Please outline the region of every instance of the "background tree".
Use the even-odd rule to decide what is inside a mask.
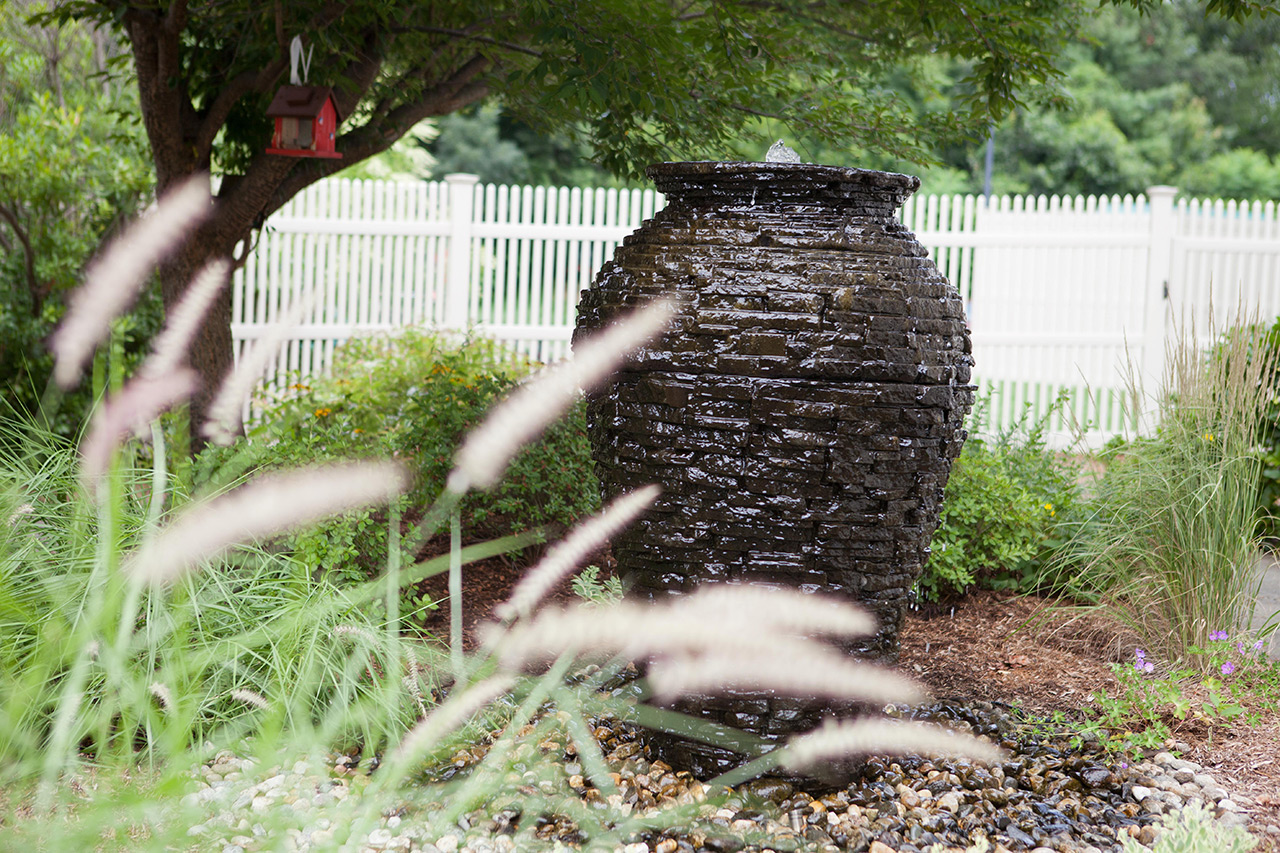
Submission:
[[[160,193],[193,173],[222,173],[215,212],[190,242],[160,270],[164,305],[177,301],[193,274],[212,257],[243,255],[255,227],[307,185],[386,149],[424,118],[447,115],[498,94],[511,114],[536,127],[580,127],[600,163],[617,174],[635,173],[648,162],[672,157],[720,156],[769,119],[788,127],[795,140],[847,140],[894,156],[925,159],[936,142],[979,132],[1019,103],[1019,93],[1033,92],[1060,77],[1059,52],[1077,26],[1084,0],[983,0],[962,4],[893,0],[872,4],[738,0],[477,0],[353,2],[318,0],[265,4],[238,0],[73,0],[57,7],[55,18],[119,23],[132,51],[142,114]],[[303,160],[263,153],[270,134],[264,110],[288,66],[288,39],[300,33],[315,50],[310,83],[332,86],[343,122],[337,145],[345,160]],[[232,356],[229,296],[210,314],[192,352],[205,385],[192,404],[197,423]],[[951,99],[921,114],[900,94],[935,57],[954,58],[965,67]],[[1253,0],[1210,0],[1211,9],[1239,16],[1267,5]]]
[[[443,175],[452,172],[475,173],[486,183],[594,187],[635,183],[634,176],[617,177],[590,160],[593,152],[576,128],[551,128],[540,131],[504,110],[498,101],[490,101],[437,120],[438,134],[430,145],[431,154],[437,161],[434,174]]]
[[[109,33],[77,24],[66,26],[27,26],[24,21],[36,7],[23,0],[0,0],[0,400],[17,410],[36,411],[53,366],[43,342],[65,310],[64,296],[75,286],[85,261],[114,225],[137,208],[154,184],[145,142],[137,118],[137,93],[131,85],[109,82],[104,75],[109,62],[123,54]],[[129,319],[123,341],[127,356],[139,352],[161,316],[158,296],[153,296]],[[86,391],[72,395],[52,418],[51,426],[64,434],[75,433],[89,402]]]
[[[1280,96],[1280,15],[1262,15],[1242,22],[1208,15],[1204,4],[1182,0],[1141,6],[1104,6],[1091,15],[1065,49],[1060,63],[1065,73],[1056,99],[1020,106],[995,128],[996,158],[993,186],[997,193],[1066,194],[1138,193],[1154,183],[1170,183],[1193,195],[1277,199],[1280,182],[1280,134],[1264,130],[1275,125]],[[979,192],[983,187],[985,145],[980,141],[955,140],[934,151],[941,164],[924,170],[925,192]],[[944,82],[964,70],[961,63],[944,59],[937,70]],[[945,98],[946,82],[935,90]],[[899,161],[884,164],[889,168],[905,166]]]

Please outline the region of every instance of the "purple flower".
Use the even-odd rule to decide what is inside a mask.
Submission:
[[[1263,641],[1260,639],[1253,644],[1252,648],[1254,652],[1261,652],[1263,647]]]
[[[1152,673],[1154,669],[1154,664],[1149,661],[1143,661],[1142,671],[1148,674]]]
[[[1145,655],[1144,651],[1140,648],[1135,648],[1135,655],[1138,661],[1142,661],[1145,659]]]
[[[1237,641],[1237,652],[1242,655],[1245,654],[1245,645],[1243,641]]]
[[[1228,661],[1222,664],[1221,671],[1223,675],[1229,675],[1234,672],[1236,667],[1232,661]]]
[[[1226,640],[1228,636],[1227,632],[1223,630],[1219,630],[1210,633],[1209,638],[1212,641]]]

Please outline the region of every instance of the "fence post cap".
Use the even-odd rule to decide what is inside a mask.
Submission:
[[[469,173],[449,173],[444,176],[444,180],[449,183],[466,184],[474,184],[479,182],[480,178],[478,175]]]
[[[1159,197],[1166,197],[1171,198],[1179,193],[1179,188],[1174,186],[1166,185],[1157,185],[1148,188],[1146,192],[1148,199]]]

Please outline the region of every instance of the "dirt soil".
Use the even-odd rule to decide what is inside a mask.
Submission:
[[[1043,598],[979,591],[951,605],[907,612],[901,639],[900,668],[923,683],[936,699],[967,701],[982,700],[1020,705],[1027,710],[1048,715],[1059,710],[1072,719],[1090,704],[1090,695],[1102,689],[1113,695],[1119,686],[1109,664],[1131,662],[1137,639],[1118,626],[1093,618],[1073,618]],[[1267,825],[1280,826],[1280,708],[1273,702],[1252,708],[1262,718],[1256,727],[1242,723],[1207,726],[1203,721],[1167,719],[1174,733],[1169,746],[1205,767],[1236,799],[1263,843],[1257,850],[1280,851],[1280,838],[1265,831]],[[464,615],[468,646],[472,645],[471,628],[492,616],[492,608],[506,598],[522,574],[526,560],[499,558],[464,567]],[[448,636],[448,607],[443,604],[426,626],[438,636]],[[614,562],[606,549],[589,561],[601,567],[602,578],[612,572]],[[441,602],[448,595],[445,577],[430,579],[428,589]],[[562,602],[575,600],[567,582],[552,598]]]

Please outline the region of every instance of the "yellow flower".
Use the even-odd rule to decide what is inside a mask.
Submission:
[[[1045,510],[1049,512],[1050,516],[1052,517],[1056,516],[1056,512],[1052,504],[1052,503],[1047,502],[1043,505]]]
[[[292,390],[304,391],[311,390],[309,385],[301,383],[296,383],[290,386]]]
[[[328,408],[319,408],[314,411],[315,416],[319,418],[323,418],[328,416],[331,414],[331,410]]]
[[[1215,442],[1215,435],[1210,432],[1206,432],[1202,438],[1207,442]]]

